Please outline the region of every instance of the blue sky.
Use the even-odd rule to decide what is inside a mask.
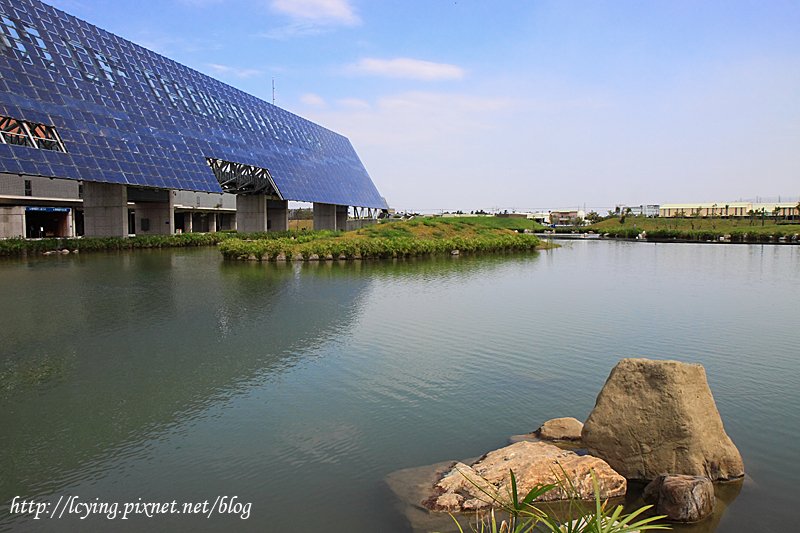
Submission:
[[[565,1],[385,0],[51,0],[54,6],[271,102],[273,77],[278,105],[349,137],[377,186],[394,208],[416,210],[531,209],[576,206],[603,209],[619,204],[724,201],[760,197],[800,198],[800,1]]]

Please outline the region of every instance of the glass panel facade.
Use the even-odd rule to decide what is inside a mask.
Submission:
[[[213,192],[223,191],[207,162],[208,157],[266,169],[283,199],[378,208],[387,207],[347,138],[264,101],[107,32],[37,0],[0,0],[0,114],[32,123],[54,125],[68,153],[38,150],[22,145],[0,143],[0,171],[4,172],[164,188]]]

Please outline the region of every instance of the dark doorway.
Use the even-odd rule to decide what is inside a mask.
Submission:
[[[25,214],[26,238],[69,237],[69,216],[70,208],[60,208],[28,207]]]

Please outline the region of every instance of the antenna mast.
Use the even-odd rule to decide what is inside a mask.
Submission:
[[[275,105],[275,80],[273,76],[272,81],[272,104]]]

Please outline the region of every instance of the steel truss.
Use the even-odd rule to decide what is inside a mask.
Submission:
[[[263,194],[272,199],[283,200],[281,195],[276,186],[270,173],[267,169],[220,159],[206,157],[207,161],[222,188],[226,193],[239,194]]]
[[[354,205],[353,210],[353,219],[376,219],[381,218],[381,214],[386,210],[382,210],[377,208],[355,207]]]
[[[61,152],[66,152],[66,148],[56,130],[55,127],[37,123],[26,121],[4,116],[0,116],[0,141],[4,144],[24,146]]]

